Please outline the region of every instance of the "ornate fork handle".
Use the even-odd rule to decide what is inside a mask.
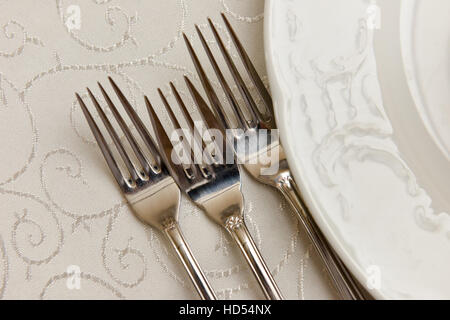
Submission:
[[[286,171],[278,181],[277,187],[295,210],[309,237],[324,263],[338,292],[344,299],[353,300],[364,300],[365,296],[360,289],[343,263],[324,237],[319,228],[309,213],[298,188],[289,171]]]
[[[164,232],[170,241],[178,256],[188,273],[190,278],[202,300],[216,300],[216,297],[206,278],[193,255],[186,242],[177,223],[174,223],[164,230]]]
[[[274,300],[283,300],[281,293],[274,280],[255,243],[254,242],[242,217],[236,216],[231,216],[226,223],[226,228],[238,245],[254,274],[267,299]]]

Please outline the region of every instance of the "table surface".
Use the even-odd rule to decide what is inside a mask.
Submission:
[[[4,28],[0,34],[0,153],[0,299],[112,299],[116,298],[141,299],[196,299],[197,295],[186,274],[162,235],[139,222],[133,215],[112,178],[87,126],[74,95],[75,90],[86,97],[85,87],[89,85],[99,97],[96,81],[100,81],[111,91],[106,76],[111,75],[123,89],[147,124],[149,123],[142,97],[145,92],[159,109],[161,104],[155,89],[160,86],[170,99],[167,83],[173,80],[188,100],[182,78],[184,73],[196,77],[182,39],[182,31],[191,38],[195,47],[200,46],[193,24],[198,24],[213,44],[212,35],[205,22],[208,15],[215,21],[233,55],[237,57],[219,15],[222,11],[226,13],[266,82],[263,48],[263,20],[264,0],[239,1],[235,0],[120,1],[114,0],[76,1],[1,1],[0,6],[0,25]],[[285,297],[291,299],[319,299],[337,298],[325,271],[288,205],[275,190],[256,183],[242,172],[245,212],[249,228]],[[183,197],[180,213],[180,224],[193,251],[220,299],[263,299],[262,294],[239,252],[228,235],[206,218],[202,212]],[[69,273],[80,271],[80,283],[72,281]],[[187,105],[195,116],[192,100]],[[206,56],[202,53],[201,57],[207,66]]]

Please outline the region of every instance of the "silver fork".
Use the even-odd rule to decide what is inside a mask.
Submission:
[[[142,221],[159,230],[166,235],[186,270],[199,295],[202,299],[211,300],[216,299],[215,295],[208,282],[187,244],[181,232],[178,222],[178,216],[180,201],[180,190],[160,159],[159,153],[148,131],[131,105],[114,81],[110,77],[109,79],[114,90],[153,158],[149,159],[144,154],[125,122],[110,98],[100,83],[98,85],[108,105],[139,162],[133,163],[118,135],[92,92],[87,88],[90,97],[99,115],[114,143],[127,170],[121,170],[94,119],[79,94],[75,93],[77,98],[91,130],[114,177],[137,217]]]
[[[200,162],[194,162],[194,144],[206,144],[187,110],[185,105],[174,85],[171,82],[171,88],[187,124],[189,133],[198,138],[191,139],[189,164],[180,165],[180,160],[173,152],[173,146],[164,129],[150,102],[146,99],[147,105],[152,123],[161,149],[161,156],[172,175],[181,188],[194,203],[204,210],[208,217],[228,231],[239,247],[252,270],[267,299],[281,300],[282,296],[260,253],[253,240],[245,223],[243,213],[243,196],[241,192],[241,186],[239,169],[236,164],[225,164],[221,161],[227,158],[227,151],[234,157],[233,152],[227,145],[226,140],[219,137],[211,143],[217,144],[216,152],[207,153],[207,157]],[[193,99],[203,117],[203,122],[207,128],[216,129],[218,125],[217,121],[204,100],[187,77],[185,77],[186,84]],[[170,105],[160,90],[160,95],[174,128],[181,129],[180,125]]]
[[[225,46],[212,21],[208,18],[210,27],[225,61],[243,100],[248,116],[246,116],[229,86],[200,29],[196,25],[196,30],[232,110],[237,121],[237,126],[241,131],[233,130],[234,138],[231,144],[235,147],[236,156],[253,178],[260,182],[277,188],[285,197],[294,209],[319,255],[323,261],[333,283],[341,297],[345,299],[365,299],[364,294],[360,287],[327,241],[312,217],[291,174],[283,149],[277,138],[272,136],[267,139],[258,139],[262,129],[276,129],[272,100],[260,77],[226,17],[222,12],[222,17],[242,62],[262,101],[265,111],[261,112],[251,94]],[[190,55],[216,116],[222,127],[226,129],[235,128],[227,116],[189,40],[185,36],[185,41]],[[246,148],[238,148],[244,144],[246,138],[251,142],[253,137],[257,143],[252,152],[241,152]],[[273,162],[267,164],[260,155],[275,154],[277,157],[270,157]],[[272,173],[275,164],[279,169]]]

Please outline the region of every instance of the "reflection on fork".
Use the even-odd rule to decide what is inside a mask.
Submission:
[[[109,79],[114,90],[143,141],[152,158],[147,157],[128,127],[112,101],[100,83],[98,85],[116,121],[120,127],[133,151],[133,154],[127,153],[125,147],[99,103],[91,91],[87,89],[91,99],[120,156],[117,161],[113,153],[87,107],[80,96],[76,94],[77,98],[91,130],[113,175],[136,215],[139,219],[164,233],[169,240],[186,270],[198,293],[202,299],[216,299],[215,295],[186,242],[178,225],[178,214],[180,202],[180,190],[162,162],[161,157],[148,131],[135,111],[120,89],[110,77]],[[119,159],[124,163],[125,168],[121,169]],[[131,158],[136,158],[138,163]]]

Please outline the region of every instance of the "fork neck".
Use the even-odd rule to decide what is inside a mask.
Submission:
[[[202,208],[212,220],[222,226],[226,226],[229,221],[235,217],[238,219],[243,217],[243,199],[241,191],[241,185],[239,181],[225,188],[218,187],[217,191],[209,193],[208,195],[202,197],[196,201],[196,204]]]
[[[142,190],[135,194],[127,195],[127,199],[132,207],[135,214],[140,220],[162,231],[163,231],[178,221],[178,212],[180,200],[180,191],[174,180],[170,176],[157,183]]]

